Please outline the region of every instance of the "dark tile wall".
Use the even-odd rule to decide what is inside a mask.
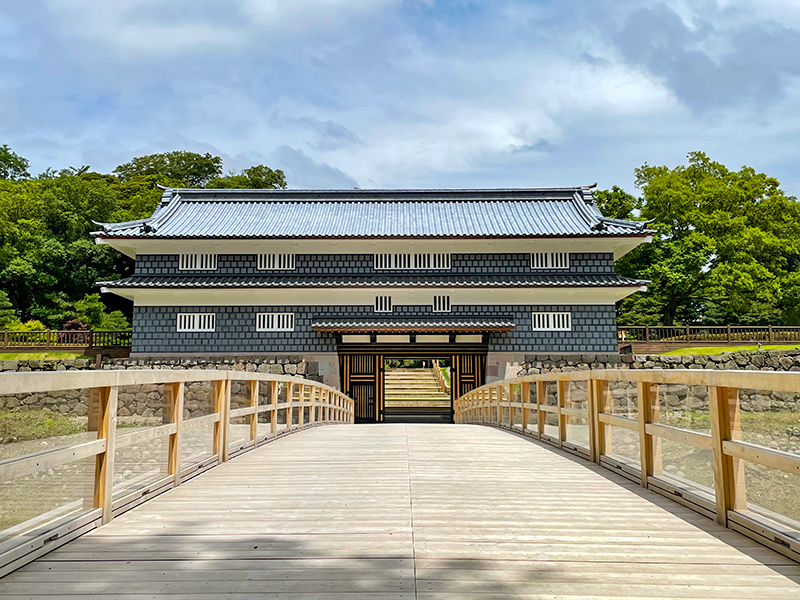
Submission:
[[[154,307],[135,306],[133,320],[133,352],[157,354],[174,353],[291,353],[332,352],[336,350],[335,335],[319,334],[311,329],[312,319],[329,318],[377,317],[372,306],[235,306]],[[452,306],[452,312],[446,315],[431,313],[432,306],[395,306],[392,314],[381,314],[380,318],[426,317],[446,318],[469,317],[489,317],[513,319],[517,325],[510,332],[491,334],[489,341],[489,352],[616,352],[615,306],[611,305],[577,306],[552,305],[548,306],[522,306],[508,305],[486,306]],[[216,331],[209,333],[177,333],[175,316],[180,312],[216,312]],[[572,311],[572,330],[555,332],[532,331],[531,316],[532,311]],[[295,332],[255,332],[255,312],[295,312]]]
[[[243,255],[221,254],[218,258],[218,269],[214,271],[178,271],[178,255],[141,255],[136,257],[135,275],[189,275],[193,274],[210,275],[255,275],[262,274],[295,276],[300,275],[384,275],[393,273],[468,274],[589,274],[613,273],[613,253],[570,253],[570,270],[534,270],[530,268],[530,253],[510,253],[505,254],[452,254],[450,271],[393,270],[389,271],[376,271],[373,267],[373,254],[297,254],[296,259],[296,269],[292,271],[271,271],[257,270],[257,255]]]

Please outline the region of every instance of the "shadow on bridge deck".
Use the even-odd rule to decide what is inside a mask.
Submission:
[[[0,597],[61,598],[89,596],[119,600],[164,597],[175,599],[264,598],[359,599],[654,598],[797,599],[800,595],[800,565],[610,472],[505,431],[473,425],[386,424],[318,427],[281,439],[239,457],[127,513],[102,528],[72,542],[6,577],[0,584]]]

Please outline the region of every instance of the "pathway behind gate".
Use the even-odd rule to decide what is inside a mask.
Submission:
[[[604,470],[507,432],[481,426],[391,424],[318,427],[284,438],[235,459],[131,511],[102,528],[51,553],[0,581],[0,597],[144,599],[148,598],[220,600],[266,598],[315,599],[458,599],[651,598],[800,599],[800,566],[750,540]]]

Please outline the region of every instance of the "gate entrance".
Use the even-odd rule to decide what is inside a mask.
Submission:
[[[352,347],[343,344],[339,347],[342,390],[356,401],[355,416],[357,422],[377,422],[405,420],[414,420],[424,417],[452,422],[452,402],[458,397],[485,383],[486,359],[486,345],[443,345],[439,347],[403,346],[393,347],[376,345]]]

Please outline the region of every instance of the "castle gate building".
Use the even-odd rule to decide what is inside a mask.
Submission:
[[[362,420],[384,420],[383,367],[385,358],[448,359],[454,398],[488,381],[514,375],[514,367],[534,355],[616,353],[615,302],[643,288],[646,282],[617,275],[613,261],[650,238],[642,223],[605,218],[599,211],[590,187],[456,190],[262,190],[167,189],[151,218],[105,225],[94,234],[98,243],[108,244],[136,261],[133,277],[101,283],[103,290],[133,300],[133,356],[301,355],[316,366],[319,379],[342,389],[358,401],[357,411]]]

